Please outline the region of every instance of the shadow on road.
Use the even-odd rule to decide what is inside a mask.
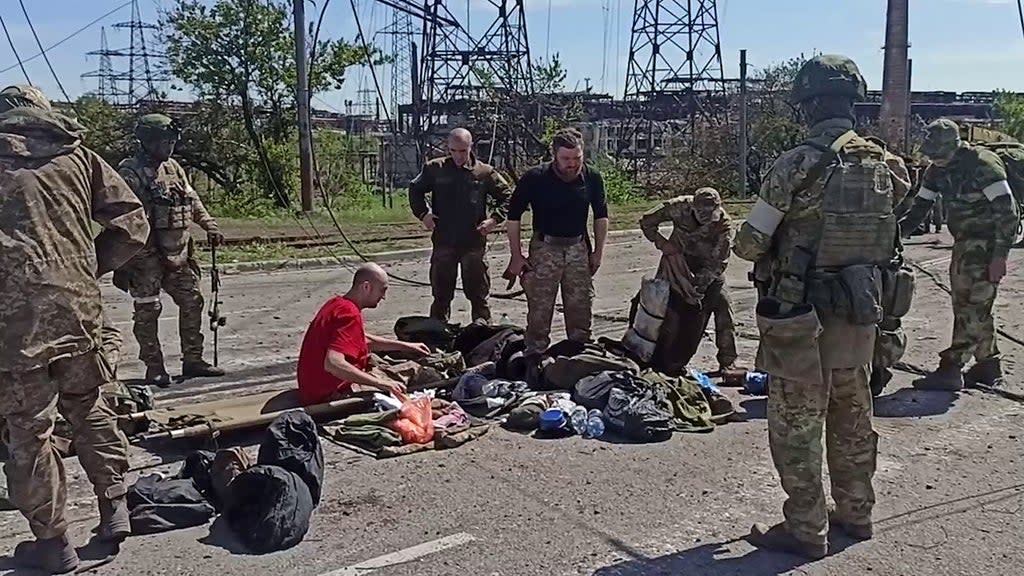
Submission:
[[[220,548],[234,555],[254,555],[238,539],[233,532],[224,516],[218,516],[211,526],[208,535],[198,540],[199,543]]]
[[[740,402],[740,407],[744,408],[744,415],[747,420],[756,419],[766,419],[767,397],[759,397],[755,398],[750,398]]]
[[[902,388],[890,394],[874,399],[874,413],[875,417],[892,418],[917,417],[934,416],[947,413],[955,404],[958,394],[953,392],[931,391],[918,390],[911,388]]]
[[[628,547],[621,547],[614,541],[610,542],[635,559],[598,569],[591,576],[675,576],[685,574],[699,574],[703,576],[720,576],[775,575],[783,574],[810,563],[801,557],[756,549],[740,557],[719,558],[723,555],[730,554],[729,545],[742,540],[739,538],[727,541],[705,544],[686,550],[654,558],[647,557]],[[843,539],[834,539],[829,554],[836,554],[846,549],[853,542]]]

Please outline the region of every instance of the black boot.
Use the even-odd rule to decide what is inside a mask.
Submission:
[[[969,368],[964,376],[965,384],[972,384],[976,383],[991,387],[1001,386],[1003,383],[1003,377],[1001,369],[1001,363],[999,358],[988,358],[977,362]]]
[[[918,379],[913,382],[913,386],[918,389],[925,390],[948,391],[954,392],[962,390],[964,384],[964,380],[961,366],[942,359],[938,368],[933,372],[922,378]]]
[[[155,385],[161,388],[167,388],[171,383],[171,378],[162,364],[157,365],[152,365],[147,367],[145,378],[146,383]]]
[[[182,375],[185,377],[216,377],[225,375],[225,370],[214,366],[201,359],[197,361],[187,361],[182,363]]]
[[[125,495],[113,499],[99,498],[100,523],[97,530],[99,537],[103,540],[111,542],[121,542],[131,534],[128,505]]]
[[[870,380],[870,386],[873,397],[879,397],[892,377],[892,372],[887,368],[877,367],[873,369]]]

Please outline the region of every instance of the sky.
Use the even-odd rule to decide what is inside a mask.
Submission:
[[[747,49],[749,65],[755,69],[796,56],[818,52],[847,54],[858,63],[871,89],[880,89],[886,0],[718,0],[719,33],[726,77],[737,77],[739,49]],[[913,60],[913,89],[920,90],[980,91],[1004,89],[1024,92],[1024,40],[1015,0],[910,0],[910,55]],[[596,91],[621,96],[625,81],[635,0],[524,0],[532,55],[537,58],[558,53],[568,72],[567,87],[582,89],[589,82]],[[99,48],[101,26],[105,26],[110,48],[127,47],[128,33],[110,25],[130,19],[131,9],[126,6],[47,53],[59,78],[72,98],[96,88],[96,79],[81,78],[81,74],[99,68],[98,58],[85,53]],[[125,0],[24,0],[44,47],[54,44],[105,13],[125,4]],[[373,0],[334,0],[328,5],[321,36],[354,40],[357,34],[350,2],[354,2],[367,36],[372,40],[375,33],[390,23],[391,10]],[[25,59],[40,52],[16,0],[0,2],[0,12],[20,55]],[[449,9],[464,22],[475,36],[481,33],[497,13],[490,0],[448,0]],[[349,71],[342,91],[318,95],[316,106],[341,109],[363,89],[373,88],[367,69]],[[53,97],[60,92],[42,57],[37,57],[25,66],[31,80]],[[137,0],[144,20],[157,21],[159,10],[171,8],[177,0]],[[5,38],[0,38],[0,70],[17,63]],[[17,66],[0,74],[0,84],[24,83],[25,78]],[[307,19],[316,15],[325,0],[307,2]],[[383,49],[390,46],[388,38],[376,35]],[[388,71],[380,71],[386,92]]]

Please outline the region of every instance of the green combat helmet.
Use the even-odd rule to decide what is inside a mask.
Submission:
[[[151,113],[140,117],[135,128],[135,137],[142,142],[150,142],[165,139],[172,139],[176,140],[180,134],[180,129],[176,122],[171,118],[163,114],[155,113]]]
[[[941,159],[950,158],[961,145],[960,131],[958,125],[951,120],[943,118],[933,121],[925,127],[925,134],[921,149],[922,154],[932,159]]]
[[[856,64],[847,57],[839,55],[819,55],[807,61],[798,72],[794,80],[790,96],[790,100],[794,105],[819,96],[845,96],[859,102],[866,98],[866,83]]]
[[[35,87],[27,85],[14,85],[4,88],[0,93],[0,113],[5,112],[14,108],[34,108],[49,111],[53,110],[51,104],[48,98],[44,95],[42,91]]]

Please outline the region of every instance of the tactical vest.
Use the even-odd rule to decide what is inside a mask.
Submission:
[[[834,160],[826,169],[822,200],[821,231],[814,263],[816,268],[839,268],[861,264],[887,265],[892,260],[898,225],[894,213],[894,194],[888,166],[885,161],[884,148],[857,136],[851,131],[835,141],[828,151],[834,153]]]
[[[169,160],[162,163],[155,169],[142,163],[136,158],[121,165],[133,171],[140,181],[140,188],[137,192],[148,211],[154,245],[169,263],[179,266],[185,264],[188,258],[189,226],[193,219],[193,203],[187,191],[187,185],[181,168],[175,161]]]
[[[890,266],[895,255],[897,223],[894,213],[894,193],[884,148],[849,131],[829,144],[809,139],[805,144],[823,151],[823,156],[812,168],[797,192],[809,190],[807,202],[820,203],[820,209],[808,209],[804,217],[792,223],[793,228],[781,244],[772,292],[777,299],[790,304],[811,303],[821,312],[844,318],[857,325],[871,325],[881,320],[882,268]]]

